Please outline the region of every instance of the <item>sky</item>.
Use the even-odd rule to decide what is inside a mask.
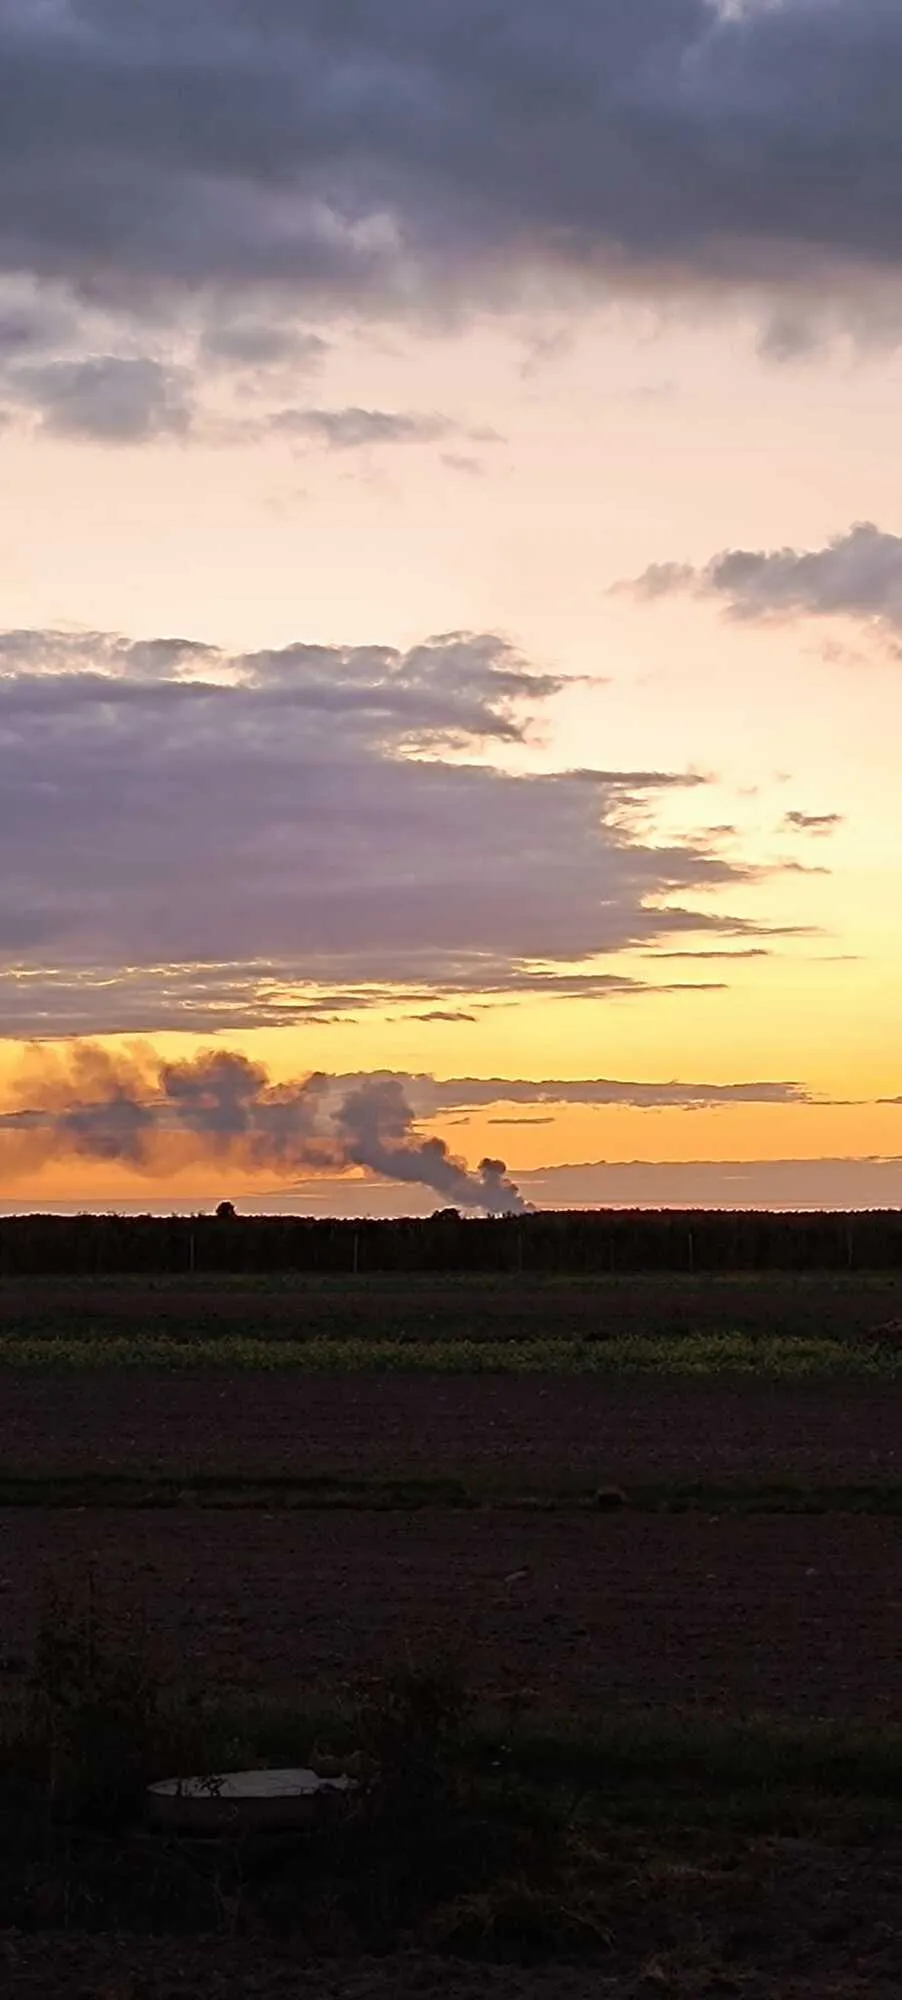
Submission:
[[[603,1203],[902,1206],[902,817],[898,741],[902,668],[902,9],[889,0],[309,0],[0,0],[0,1206],[242,1206],[354,1215]]]

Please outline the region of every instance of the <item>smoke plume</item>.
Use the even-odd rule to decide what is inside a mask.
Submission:
[[[234,1052],[212,1051],[183,1062],[163,1063],[150,1050],[138,1049],[124,1057],[84,1043],[64,1058],[36,1052],[27,1067],[28,1108],[0,1115],[0,1136],[19,1170],[65,1156],[120,1162],[134,1169],[158,1172],[175,1146],[179,1160],[202,1160],[287,1174],[360,1168],[387,1179],[431,1187],[448,1203],[495,1213],[522,1213],[525,1204],[502,1161],[485,1158],[474,1173],[438,1137],[419,1138],[414,1113],[399,1078],[362,1079],[349,1090],[321,1071],[283,1085],[272,1082],[265,1068]]]
[[[439,1137],[411,1144],[413,1114],[399,1079],[391,1078],[360,1085],[344,1096],[334,1122],[344,1137],[349,1160],[390,1179],[424,1183],[444,1195],[451,1203],[482,1208],[490,1213],[521,1212],[525,1206],[502,1161],[484,1158],[475,1176],[452,1155]]]

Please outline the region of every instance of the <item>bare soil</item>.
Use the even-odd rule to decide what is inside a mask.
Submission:
[[[0,1465],[5,1472],[188,1471],[253,1475],[332,1472],[380,1475],[505,1473],[528,1482],[570,1476],[581,1482],[751,1477],[834,1483],[902,1478],[902,1385],[839,1382],[796,1385],[583,1377],[323,1375],[135,1370],[19,1370],[0,1368]]]
[[[743,1332],[847,1337],[899,1318],[902,1308],[902,1273],[632,1273],[558,1277],[526,1272],[522,1274],[393,1274],[222,1278],[201,1273],[183,1278],[3,1278],[0,1284],[0,1336],[25,1331],[49,1338],[64,1332],[101,1339],[112,1334],[214,1339],[242,1334],[289,1340],[329,1337],[504,1340],[541,1337],[603,1339],[618,1335]]]
[[[421,1512],[416,1515],[335,1513],[221,1515],[187,1509],[136,1515],[102,1509],[63,1513],[23,1508],[0,1511],[0,1617],[9,1664],[27,1654],[49,1577],[68,1588],[93,1567],[106,1603],[143,1617],[194,1675],[224,1689],[329,1698],[342,1683],[398,1663],[409,1649],[425,1659],[454,1653],[476,1695],[546,1711],[655,1706],[719,1713],[889,1717],[902,1709],[902,1524],[893,1519],[844,1516],[728,1518],[673,1516]]]
[[[559,1515],[504,1510],[277,1514],[235,1510],[224,1516],[186,1507],[146,1514],[10,1508],[0,1513],[0,1662],[13,1670],[27,1653],[49,1580],[69,1584],[93,1568],[106,1601],[142,1612],[175,1658],[224,1687],[318,1692],[400,1658],[408,1646],[423,1655],[455,1647],[475,1691],[541,1708],[660,1705],[737,1712],[887,1716],[902,1707],[902,1522],[892,1518],[651,1516],[634,1513]],[[588,1482],[743,1476],[845,1481],[902,1477],[902,1392],[868,1385],[806,1386],[512,1377],[456,1378],[4,1371],[0,1371],[0,1437],[4,1470],[198,1469],[222,1472],[505,1473],[528,1482],[567,1474]]]

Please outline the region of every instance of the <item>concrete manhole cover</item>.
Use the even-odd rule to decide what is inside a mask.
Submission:
[[[212,1832],[291,1827],[307,1824],[321,1809],[344,1801],[359,1788],[356,1780],[347,1775],[326,1779],[307,1767],[229,1772],[213,1776],[167,1779],[149,1786],[147,1795],[150,1818],[158,1825],[180,1831]]]

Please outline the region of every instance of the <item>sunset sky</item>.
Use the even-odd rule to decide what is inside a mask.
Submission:
[[[241,1203],[343,1213],[428,1212],[447,1197],[480,1207],[484,1155],[533,1203],[902,1204],[902,7],[893,0],[0,0],[0,1200],[10,1206]]]

